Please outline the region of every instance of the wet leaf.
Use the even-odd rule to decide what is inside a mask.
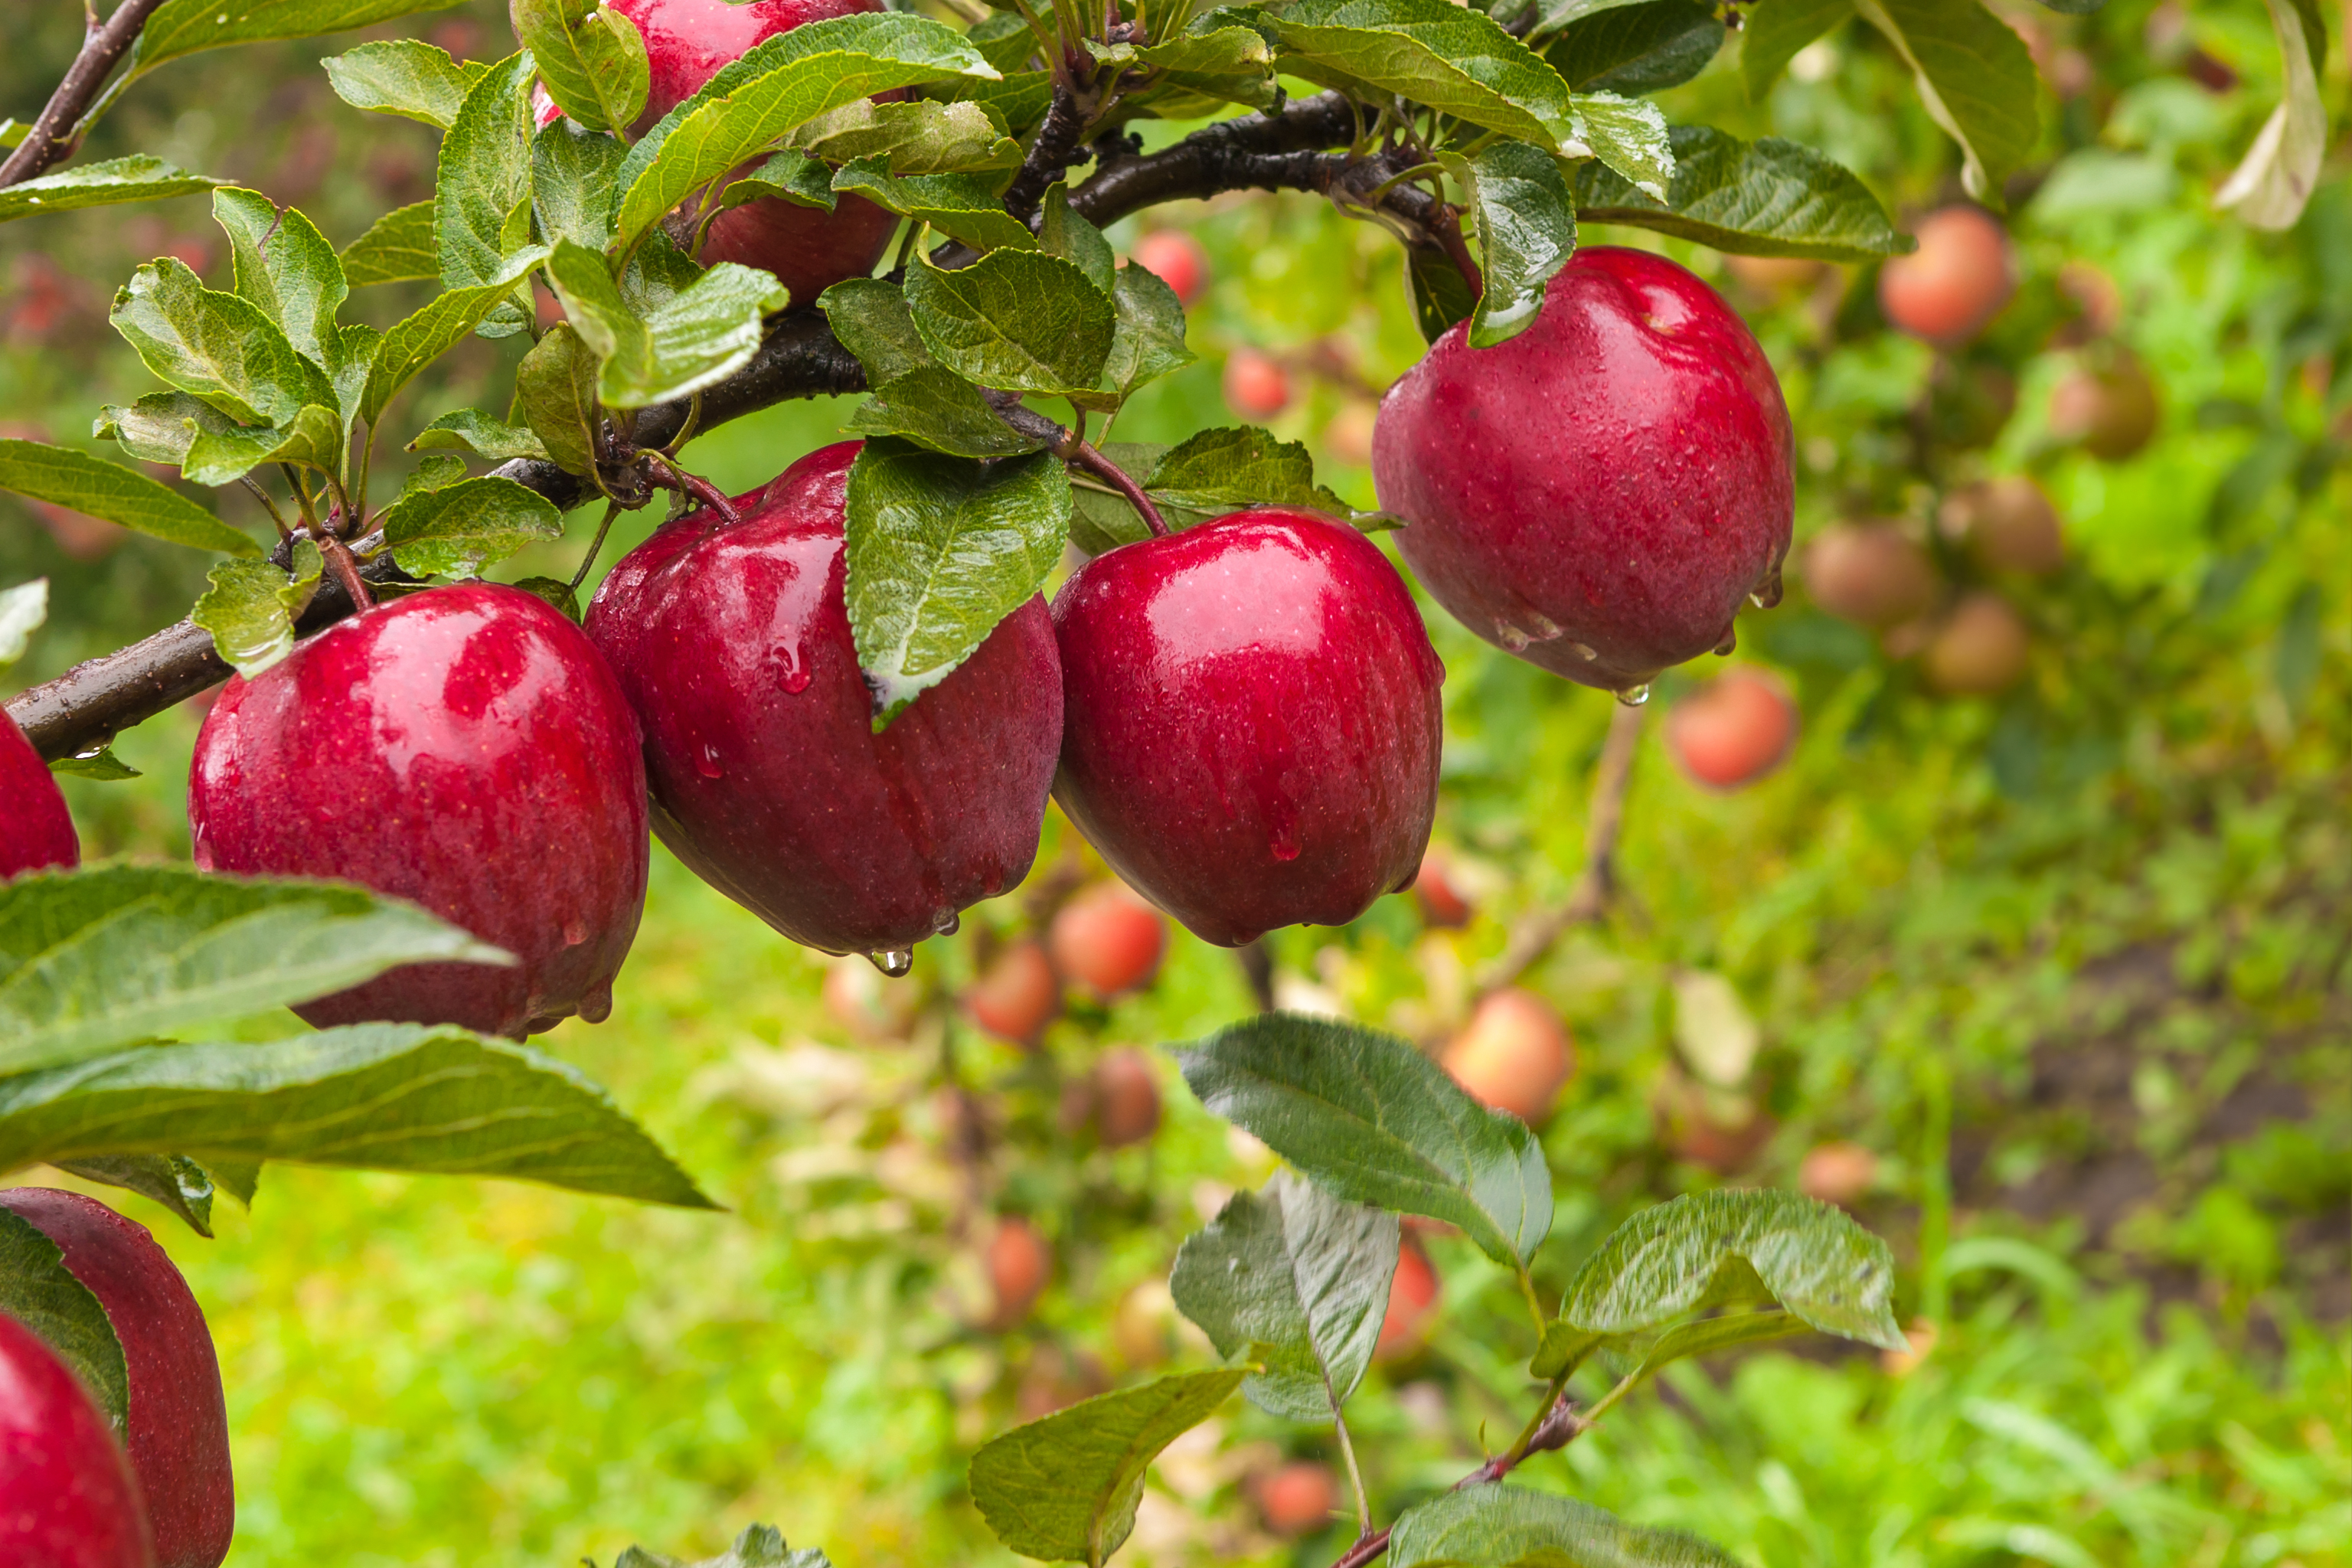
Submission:
[[[136,68],[142,71],[185,54],[237,44],[302,37],[362,27],[411,14],[447,8],[460,0],[165,0],[151,16],[137,45]]]
[[[439,272],[438,251],[433,226],[433,204],[429,200],[394,210],[382,217],[341,254],[349,286],[357,288],[424,279],[437,279]]]
[[[1809,147],[1773,137],[1748,143],[1708,127],[1675,127],[1672,132],[1676,172],[1662,204],[1597,163],[1580,168],[1573,188],[1578,215],[1582,220],[1650,228],[1738,254],[1798,257],[1841,261],[1867,260],[1908,250],[1913,243],[1895,229],[1874,195],[1853,174]]]
[[[518,458],[547,459],[549,454],[540,437],[532,430],[509,426],[479,410],[467,408],[442,416],[407,445],[410,451],[449,449],[470,452],[488,461],[503,462]]]
[[[358,109],[407,118],[446,132],[453,124],[467,96],[492,69],[490,62],[457,61],[440,48],[418,39],[396,39],[364,44],[342,55],[320,61],[334,91],[343,101]]]
[[[512,291],[513,279],[444,293],[386,331],[366,376],[360,405],[360,416],[373,424],[410,379],[465,339],[484,318]],[[545,255],[535,247],[509,259],[519,276]]]
[[[775,153],[751,174],[730,184],[721,191],[716,205],[721,210],[764,197],[772,197],[803,206],[832,212],[838,204],[833,187],[834,170],[818,158],[790,149]]]
[[[435,226],[439,277],[446,289],[458,290],[512,281],[517,276],[511,258],[530,245],[531,155],[532,129],[528,100],[533,60],[522,52],[494,66],[468,93],[440,149],[435,202]]]
[[[211,1175],[197,1163],[177,1155],[138,1155],[131,1156],[104,1156],[62,1163],[58,1168],[84,1179],[136,1193],[165,1207],[201,1237],[212,1237],[211,1211],[216,1190]]]
[[[793,132],[791,145],[836,165],[869,157],[881,159],[888,172],[899,175],[1014,170],[1022,161],[1021,146],[1008,135],[1003,118],[985,105],[974,101],[950,102],[919,99],[882,104],[864,99],[823,115]]]
[[[1255,426],[1202,430],[1165,453],[1151,468],[1145,485],[1155,502],[1191,512],[1214,515],[1267,504],[1297,507],[1345,517],[1349,510],[1334,493],[1314,483],[1312,457],[1302,443],[1280,441]]]
[[[284,658],[295,647],[295,622],[313,595],[323,566],[318,546],[306,539],[295,544],[296,571],[291,574],[267,561],[230,561],[216,564],[208,574],[209,588],[197,600],[188,618],[196,626],[211,633],[217,655],[241,675],[252,679]]]
[[[785,307],[786,292],[771,273],[731,263],[720,263],[641,317],[624,298],[600,255],[564,241],[550,262],[549,275],[580,338],[599,358],[598,397],[606,408],[633,408],[684,397],[731,373],[750,359],[761,344],[764,315]]]
[[[471,577],[528,545],[562,537],[562,518],[550,500],[513,479],[493,476],[463,479],[443,488],[413,491],[392,503],[379,517],[386,545],[401,566],[415,575]]]
[[[110,315],[111,323],[159,378],[247,425],[271,426],[292,418],[311,397],[312,383],[284,331],[251,302],[235,294],[207,289],[184,263],[167,258],[141,266],[115,297]]]
[[[161,159],[143,153],[86,164],[22,182],[0,190],[0,224],[32,216],[125,203],[163,199],[205,191],[226,182],[187,173]]]
[[[894,284],[877,279],[856,279],[831,286],[818,300],[835,335],[866,370],[870,384],[879,386],[914,370],[936,364],[916,329],[903,292]]]
[[[254,468],[268,463],[289,462],[340,477],[347,457],[342,445],[343,425],[336,411],[314,405],[303,407],[294,419],[280,426],[260,429],[200,426],[194,435],[183,462],[184,476],[191,481],[217,487],[233,483]]]
[[[617,170],[627,151],[625,143],[613,135],[583,130],[568,119],[560,117],[535,133],[531,152],[533,199],[542,238],[551,245],[566,239],[591,250],[603,251],[612,239]]]
[[[509,0],[509,14],[516,34],[532,56],[550,97],[569,119],[592,131],[625,132],[644,110],[651,82],[646,45],[635,22],[610,5],[595,0]]]
[[[1555,159],[1539,148],[1504,140],[1459,163],[1472,196],[1471,206],[1480,249],[1485,289],[1473,314],[1467,340],[1474,348],[1487,348],[1507,341],[1534,323],[1542,305],[1548,282],[1571,258],[1576,244],[1575,218],[1566,182]]]
[[[517,372],[516,393],[518,409],[551,459],[570,473],[584,476],[593,471],[596,432],[601,417],[596,402],[598,362],[568,322],[553,326],[526,355]]]
[[[973,458],[1007,457],[1040,450],[1044,443],[1015,431],[1000,417],[975,386],[944,368],[934,365],[913,369],[877,387],[873,395],[854,411],[846,427],[866,436],[901,436],[934,451]]]
[[[992,183],[972,174],[890,175],[882,158],[866,158],[842,168],[833,178],[833,188],[837,194],[856,195],[898,215],[931,226],[974,249],[985,251],[1002,247],[1034,249],[1038,241],[1024,224],[1006,212]]]
[[[1570,157],[1592,152],[1584,142],[1568,86],[1551,67],[1486,16],[1439,0],[1296,0],[1272,17],[1284,47],[1282,71],[1329,87],[1365,94],[1375,101],[1393,94],[1479,126]]]
[[[920,256],[910,261],[905,292],[916,329],[931,355],[950,369],[985,387],[1053,395],[1092,392],[1100,382],[1116,329],[1116,307],[1072,262],[1028,250],[1003,249],[953,271],[935,268]]]
[[[1187,342],[1188,321],[1181,303],[1171,288],[1147,268],[1130,264],[1116,271],[1112,293],[1117,324],[1102,377],[1112,406],[1118,405],[1139,386],[1194,362]]]
[[[324,369],[336,351],[337,313],[349,290],[341,264],[332,247],[308,217],[292,208],[280,211],[265,195],[245,189],[223,189],[214,193],[214,216],[231,243],[236,292],[282,328],[294,349]]]

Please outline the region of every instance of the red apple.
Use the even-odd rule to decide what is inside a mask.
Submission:
[[[1160,915],[1125,887],[1111,883],[1078,896],[1055,914],[1049,933],[1053,960],[1062,973],[1098,996],[1108,998],[1148,983],[1156,972],[1166,946],[1166,930]]]
[[[1803,584],[1814,604],[1832,616],[1872,629],[1882,629],[1919,616],[1933,607],[1939,586],[1936,568],[1926,548],[1892,523],[1848,522],[1832,525],[1810,540],[1801,559]]]
[[[1713,789],[1729,792],[1753,783],[1779,768],[1792,748],[1799,727],[1799,713],[1784,685],[1777,677],[1749,668],[1728,671],[1696,693],[1676,702],[1667,718],[1664,731],[1667,745],[1688,777]]]
[[[0,880],[42,868],[78,866],[79,856],[79,838],[62,795],[54,776],[14,721],[0,710]]]
[[[1494,992],[1480,1001],[1469,1023],[1443,1053],[1443,1065],[1467,1093],[1486,1105],[1507,1111],[1533,1126],[1548,1119],[1574,1069],[1573,1049],[1566,1026],[1549,1005],[1528,991],[1513,988]]]
[[[1622,691],[1645,683],[1661,669],[1726,645],[1745,599],[1773,600],[1793,518],[1792,431],[1776,376],[1743,322],[1703,281],[1671,261],[1641,251],[1583,248],[1552,281],[1535,323],[1494,349],[1470,349],[1465,322],[1452,329],[1384,397],[1375,435],[1373,469],[1381,505],[1411,522],[1395,539],[1425,589],[1475,633],[1545,668],[1584,684]]]
[[[1900,331],[1932,342],[1951,345],[1973,336],[2006,304],[2015,287],[2013,260],[2007,235],[1999,221],[1979,207],[1962,205],[1938,209],[1916,225],[1917,250],[1888,259],[1879,272],[1880,305],[1888,321]]]
[[[50,1188],[0,1189],[0,1206],[12,1210],[58,1246],[66,1269],[99,1300],[121,1346],[129,1376],[127,1451],[152,1529],[158,1568],[217,1568],[228,1553],[234,1521],[234,1499],[225,1401],[217,1359],[202,1310],[181,1274],[147,1228],[86,1196]]]
[[[154,1568],[152,1534],[131,1468],[105,1418],[70,1370],[27,1326],[0,1313],[0,1561],[16,1568]]]
[[[1245,347],[1234,349],[1227,359],[1223,382],[1224,395],[1229,405],[1239,416],[1251,421],[1265,421],[1277,416],[1290,404],[1291,393],[1288,373],[1281,362],[1255,349]]]
[[[1049,1246],[1030,1222],[1021,1216],[1007,1216],[1001,1221],[986,1244],[984,1261],[995,1304],[988,1325],[1000,1331],[1010,1329],[1027,1317],[1050,1279],[1053,1259]]]
[[[1402,1238],[1398,1263],[1391,1279],[1383,1320],[1375,1345],[1374,1359],[1386,1364],[1408,1359],[1420,1349],[1441,1290],[1440,1279],[1420,1242],[1408,1232]]]
[[[929,935],[955,929],[961,910],[1018,884],[1034,859],[1061,732],[1062,685],[1051,624],[1041,598],[1009,615],[959,668],[876,733],[844,601],[845,489],[857,442],[810,453],[762,489],[737,499],[738,524],[700,510],[670,521],[616,565],[594,597],[584,623],[642,718],[656,831],[689,868],[793,940],[827,952],[902,955]]]
[[[2160,423],[2161,410],[2157,387],[2137,361],[2124,360],[2105,370],[2083,368],[2069,372],[2052,391],[2048,426],[2054,437],[2077,443],[2102,461],[2120,462],[2136,456],[2148,445]]]
[[[1947,498],[1939,512],[1939,523],[1948,536],[1961,541],[1981,566],[1995,572],[2042,576],[2060,568],[2064,560],[2062,523],[2047,495],[2032,478],[2022,475],[2006,475],[1962,488]]]
[[[1873,1188],[1877,1175],[1877,1157],[1870,1149],[1853,1142],[1838,1141],[1819,1144],[1803,1155],[1799,1173],[1799,1189],[1808,1196],[1850,1208]]]
[[[1425,853],[1412,886],[1426,925],[1442,928],[1457,928],[1468,925],[1474,911],[1470,901],[1455,884],[1447,857],[1441,851],[1433,849]]]
[[[1293,1460],[1257,1479],[1254,1489],[1265,1529],[1277,1535],[1302,1536],[1318,1533],[1329,1527],[1340,1500],[1338,1479],[1328,1466],[1310,1460]]]
[[[964,1006],[973,1021],[989,1033],[1013,1044],[1032,1045],[1060,1006],[1060,989],[1055,971],[1043,947],[1035,942],[1021,942],[1002,952],[964,995]]]
[[[1150,1140],[1158,1130],[1161,1116],[1161,1102],[1157,1080],[1148,1059],[1140,1051],[1125,1047],[1106,1053],[1097,1064],[1092,1078],[1093,1118],[1103,1146],[1117,1149]]]
[[[1199,298],[1209,281],[1210,265],[1207,254],[1195,239],[1181,231],[1160,229],[1143,236],[1134,247],[1131,261],[1160,277],[1187,309]]]
[[[518,957],[518,968],[458,963],[408,966],[296,1010],[317,1026],[376,1020],[448,1024],[520,1037],[574,1014],[601,1022],[642,912],[649,859],[638,729],[614,676],[575,625],[534,595],[498,584],[467,583],[406,596],[319,633],[252,680],[232,678],[207,716],[197,740],[187,796],[195,864],[208,872],[335,878],[415,902]]]
[[[2009,688],[2026,674],[2030,653],[2030,633],[2021,616],[2007,600],[1990,592],[1976,592],[1964,596],[1935,631],[1922,656],[1923,671],[1931,689],[1948,695],[1992,695]]]
[[[612,8],[635,24],[646,41],[650,69],[649,99],[631,133],[641,134],[756,45],[810,22],[886,9],[881,0],[606,0]],[[856,196],[843,195],[831,213],[764,196],[727,211],[712,221],[698,258],[706,264],[728,260],[770,271],[788,289],[793,307],[810,306],[830,284],[870,273],[897,227],[898,217]],[[560,113],[541,88],[534,97],[538,124],[551,123]]]
[[[1375,546],[1354,529],[1315,512],[1265,507],[1112,550],[1078,568],[1052,606],[1062,651],[1066,720],[1055,798],[1122,879],[1209,942],[1234,947],[1289,923],[1342,924],[1414,877],[1433,816],[1440,745],[1439,687],[1444,674],[1402,578]]]

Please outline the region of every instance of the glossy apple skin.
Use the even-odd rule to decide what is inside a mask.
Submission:
[[[1120,878],[1206,941],[1233,947],[1288,923],[1342,924],[1414,879],[1433,818],[1440,749],[1440,664],[1401,576],[1363,534],[1319,513],[1268,507],[1223,517],[1171,536],[1120,546],[1085,564],[1065,584],[1053,604],[1065,678],[1066,728],[1055,798]]]
[[[319,634],[253,680],[231,679],[201,729],[190,776],[189,813],[198,868],[232,874],[331,877],[411,900],[518,957],[520,965],[414,964],[295,1010],[319,1027],[371,1020],[447,1024],[520,1037],[574,1014],[601,1022],[643,910],[650,850],[636,722],[614,679],[578,628],[541,600],[512,587],[473,582],[405,596]]]
[[[0,1206],[11,1209],[58,1245],[66,1268],[98,1299],[121,1344],[129,1379],[127,1452],[152,1527],[158,1568],[218,1568],[229,1551],[234,1523],[232,1472],[224,1393],[216,1355],[201,1308],[177,1268],[146,1227],[85,1195],[47,1188],[0,1189]]]
[[[0,1561],[14,1568],[152,1568],[154,1559],[150,1530],[129,1463],[103,1415],[67,1365],[27,1327],[12,1317],[0,1313]]]
[[[1017,885],[1034,860],[1062,730],[1061,673],[1045,602],[1034,598],[1005,618],[967,661],[875,734],[843,596],[845,479],[860,444],[850,441],[808,455],[760,491],[737,499],[737,525],[699,510],[671,521],[616,566],[593,600],[585,623],[643,720],[656,832],[690,868],[795,942],[833,952],[903,951],[954,925],[960,910]]]
[[[754,46],[808,22],[886,9],[881,0],[761,0],[740,5],[722,0],[609,0],[614,9],[636,25],[646,44],[651,83],[646,106],[632,131],[640,135]],[[764,196],[730,210],[713,221],[698,258],[704,262],[732,261],[769,271],[786,286],[794,307],[810,306],[831,283],[870,274],[897,226],[898,217],[860,198],[845,195],[831,213]],[[535,100],[538,124],[550,124],[559,112],[540,89]]]
[[[79,858],[79,839],[65,802],[54,777],[12,718],[0,711],[0,880],[47,867],[76,867]]]
[[[1424,588],[1473,632],[1542,668],[1584,684],[1622,691],[1723,644],[1749,593],[1773,599],[1793,523],[1792,429],[1775,374],[1745,324],[1701,279],[1664,258],[1619,247],[1582,248],[1551,282],[1536,322],[1494,349],[1471,350],[1465,322],[1449,331],[1384,397],[1374,434],[1372,469],[1381,507],[1409,521],[1397,546]]]

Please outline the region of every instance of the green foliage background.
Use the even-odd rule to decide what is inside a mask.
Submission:
[[[2014,11],[2043,35],[2046,79],[2090,65],[2089,89],[2044,101],[2043,181],[2014,218],[2027,282],[1971,358],[2015,374],[2019,411],[1987,448],[1920,447],[1937,356],[1877,327],[1868,277],[1791,298],[1746,289],[1709,253],[1667,245],[1743,305],[1780,370],[1800,429],[1800,537],[1843,515],[1928,515],[1944,483],[2030,467],[2066,515],[2074,563],[2020,598],[2038,634],[2030,680],[2000,701],[1943,701],[1802,598],[1742,620],[1741,647],[1797,683],[1806,733],[1790,767],[1740,795],[1702,793],[1646,738],[1627,816],[1622,908],[1529,976],[1575,1029],[1580,1070],[1545,1138],[1563,1204],[1538,1276],[1555,1291],[1611,1225],[1643,1203],[1722,1179],[1667,1148],[1653,1101],[1674,1073],[1676,974],[1724,975],[1762,1026],[1756,1090],[1777,1130],[1738,1180],[1785,1184],[1815,1141],[1852,1138],[1883,1157],[1864,1215],[1905,1260],[1904,1310],[1942,1321],[1935,1352],[1901,1378],[1868,1357],[1779,1347],[1690,1368],[1522,1479],[1706,1534],[1758,1563],[2340,1564],[2352,1534],[2351,1117],[2344,1060],[2352,1031],[2352,194],[2342,147],[2300,227],[2269,237],[2214,218],[2209,196],[2276,100],[2276,56],[2262,5],[2114,3],[2092,19]],[[1181,937],[1153,993],[1058,1024],[1036,1059],[960,1034],[960,1072],[991,1092],[999,1137],[980,1206],[1030,1214],[1056,1243],[1060,1271],[1029,1329],[977,1334],[969,1175],[947,1161],[932,1054],[853,1043],[817,1002],[824,970],[659,854],[648,917],[606,1026],[565,1025],[548,1044],[610,1085],[732,1213],[657,1213],[509,1185],[270,1170],[250,1218],[226,1205],[207,1244],[135,1204],[188,1272],[219,1337],[239,1463],[239,1564],[603,1563],[626,1542],[709,1552],[756,1518],[849,1565],[1003,1561],[961,1493],[969,1451],[1023,1411],[1138,1366],[1135,1301],[1226,1188],[1265,1174],[1161,1067],[1169,1124],[1150,1148],[1105,1154],[1060,1129],[1059,1088],[1107,1042],[1193,1038],[1251,1005],[1231,956]],[[1311,997],[1423,1037],[1441,1032],[1519,911],[1563,893],[1581,863],[1586,789],[1610,703],[1495,653],[1432,610],[1450,679],[1443,840],[1471,867],[1481,914],[1463,933],[1426,932],[1408,899],[1389,899],[1345,931],[1283,932],[1278,960]],[[1118,435],[1166,441],[1223,421],[1219,366],[1244,344],[1289,355],[1302,396],[1275,428],[1312,442],[1342,494],[1369,505],[1369,477],[1347,461],[1375,389],[1418,356],[1392,244],[1307,199],[1255,196],[1160,212],[1209,246],[1216,281],[1192,318],[1199,364],[1139,395]],[[430,185],[431,133],[343,110],[310,62],[347,38],[184,62],[130,98],[92,152],[151,151],[303,205],[339,243]],[[105,297],[138,260],[186,245],[210,277],[226,266],[200,200],[0,229],[0,416],[79,442],[88,414],[147,384],[102,322]],[[1369,1381],[1357,1420],[1384,1515],[1451,1482],[1526,1406],[1512,1284],[1465,1244],[1437,1241],[1446,1316],[1433,1350]],[[1953,193],[1954,161],[1882,45],[1849,26],[1756,106],[1740,90],[1737,44],[1665,103],[1670,118],[1814,142],[1910,216]],[[29,682],[177,617],[201,585],[201,560],[141,541],[77,560],[31,512],[0,498],[0,583],[49,575],[58,605],[17,679]],[[1255,1530],[1245,1479],[1322,1439],[1234,1406],[1208,1442],[1171,1455],[1131,1552],[1159,1562],[1328,1562],[1339,1536],[1291,1547]],[[2163,386],[2166,425],[2140,458],[2109,467],[2053,445],[2042,416],[2084,264],[2116,287],[2117,331]],[[132,783],[66,782],[89,853],[185,858],[180,794],[195,719],[180,711],[122,739]],[[848,405],[782,408],[702,437],[689,458],[733,491],[836,434]],[[50,5],[11,37],[0,93],[23,116],[79,42],[73,6]],[[518,341],[470,343],[410,394],[413,428],[499,383]],[[504,52],[497,7],[419,19],[463,55]],[[923,983],[950,986],[970,971],[972,937],[924,950]],[[584,529],[519,559],[502,576],[570,568]],[[1020,922],[1011,897],[966,921],[975,933]],[[1697,666],[1660,683],[1664,708],[1709,670]],[[2340,37],[2327,83],[2340,125],[2346,95]],[[1078,852],[1055,818],[1040,865]]]

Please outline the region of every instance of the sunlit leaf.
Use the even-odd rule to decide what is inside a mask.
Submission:
[[[1702,1539],[1681,1532],[1632,1526],[1604,1510],[1571,1499],[1504,1484],[1465,1487],[1411,1509],[1397,1520],[1388,1544],[1391,1568],[1738,1568],[1733,1558]]]
[[[361,110],[404,117],[446,131],[455,121],[466,97],[493,68],[488,62],[454,60],[446,52],[420,39],[398,39],[369,43],[321,62],[334,92],[347,103]]]
[[[1867,260],[1908,250],[1914,243],[1896,230],[1874,195],[1853,174],[1808,146],[1771,137],[1749,143],[1708,127],[1677,127],[1672,132],[1676,172],[1663,204],[1597,163],[1580,168],[1573,188],[1578,216],[1587,223],[1612,223],[1649,228],[1740,254],[1801,257],[1841,261]]]
[[[471,576],[531,543],[560,538],[563,532],[561,514],[550,500],[513,479],[494,476],[463,479],[443,488],[413,491],[399,498],[380,515],[386,546],[404,569],[416,576]]]

